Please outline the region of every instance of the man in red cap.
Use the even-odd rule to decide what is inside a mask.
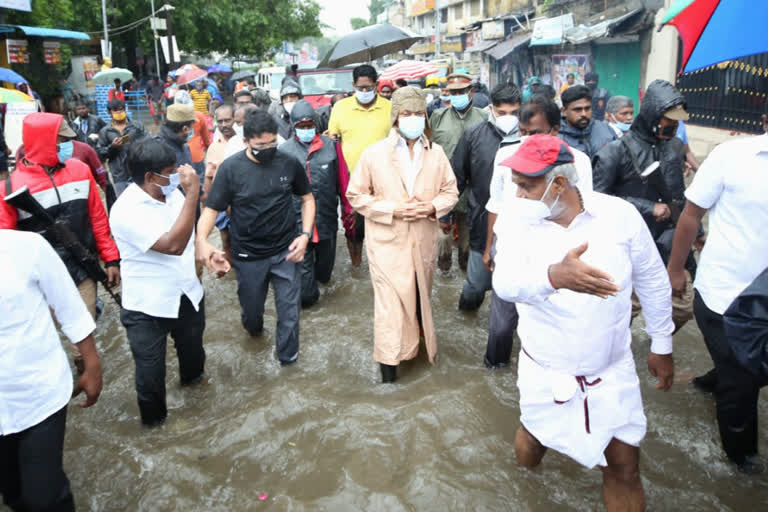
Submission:
[[[632,205],[616,197],[580,191],[573,155],[565,142],[548,134],[528,137],[515,154],[500,164],[510,168],[518,195],[505,205],[496,223],[497,253],[492,288],[501,299],[516,303],[520,317],[518,331],[521,342],[518,376],[522,425],[515,436],[517,463],[528,468],[539,465],[547,448],[553,448],[587,467],[602,466],[604,497],[607,511],[644,510],[645,500],[638,465],[640,443],[646,431],[640,388],[630,344],[631,293],[634,289],[641,302],[652,349],[647,361],[651,374],[659,378],[657,389],[668,390],[673,382],[671,291],[665,269],[642,217]]]

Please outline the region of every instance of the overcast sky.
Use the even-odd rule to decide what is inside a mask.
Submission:
[[[322,6],[321,21],[331,27],[323,32],[328,35],[343,35],[351,31],[351,27],[349,21],[351,18],[358,17],[368,19],[369,15],[367,0],[319,0],[319,4]]]

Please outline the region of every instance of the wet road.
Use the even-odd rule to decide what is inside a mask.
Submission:
[[[550,450],[540,470],[528,471],[516,468],[512,443],[519,420],[515,354],[510,368],[490,373],[482,364],[487,332],[487,301],[477,314],[461,314],[455,309],[463,275],[457,270],[436,277],[433,300],[439,348],[438,364],[431,368],[424,357],[402,365],[397,385],[381,385],[378,367],[372,360],[372,290],[366,269],[352,269],[341,237],[336,270],[318,305],[302,314],[300,362],[282,370],[274,355],[275,306],[268,300],[265,337],[250,338],[241,327],[233,274],[219,281],[206,278],[206,379],[199,387],[180,389],[173,345],[168,348],[168,422],[160,429],[146,430],[140,426],[133,384],[133,364],[116,307],[109,303],[96,331],[104,365],[104,390],[97,405],[87,410],[70,407],[64,461],[80,511],[249,511],[253,510],[406,511],[573,511],[601,510],[601,476]],[[719,446],[712,397],[696,392],[683,380],[708,369],[710,361],[693,321],[675,339],[678,381],[669,393],[657,392],[645,366],[649,340],[636,324],[634,344],[650,431],[642,447],[641,469],[650,511],[751,511],[768,509],[768,477],[741,477],[727,464]],[[762,452],[768,438],[768,406],[764,395],[760,407]]]

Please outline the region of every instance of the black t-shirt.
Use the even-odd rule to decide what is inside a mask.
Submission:
[[[278,150],[272,162],[268,165],[258,164],[249,159],[245,150],[227,159],[219,166],[205,205],[220,212],[231,206],[231,217],[230,232],[233,258],[242,259],[263,259],[278,254],[286,249],[296,237],[297,214],[294,209],[292,199],[294,194],[301,196],[312,192],[308,179],[301,163],[293,157]]]

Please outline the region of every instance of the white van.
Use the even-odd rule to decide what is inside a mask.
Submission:
[[[279,95],[282,81],[285,76],[285,67],[268,67],[259,70],[256,79],[256,85],[260,88],[264,89],[270,92],[270,96],[276,100],[280,100]]]

